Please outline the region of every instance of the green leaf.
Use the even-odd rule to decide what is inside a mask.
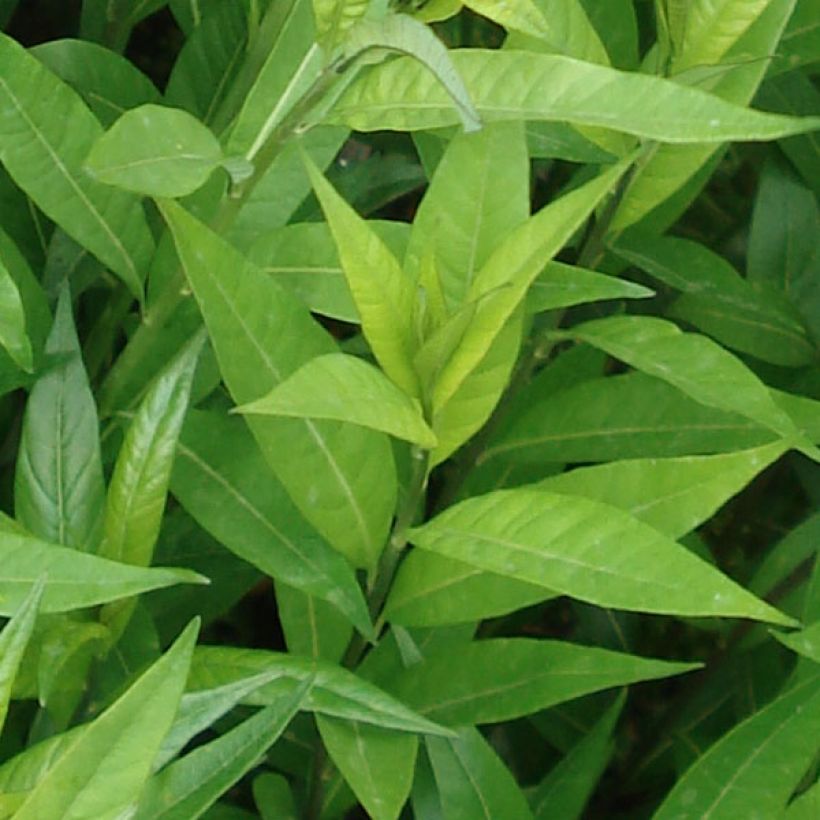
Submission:
[[[298,820],[297,810],[290,786],[286,778],[281,775],[269,773],[263,773],[254,779],[252,786],[255,804],[263,820]]]
[[[321,737],[330,756],[359,800],[373,820],[397,820],[412,788],[418,742],[416,735],[392,732],[354,721],[343,720],[317,715],[317,724]]]
[[[371,4],[369,0],[313,0],[313,10],[316,23],[318,41],[331,47],[337,44],[351,28],[357,22],[364,16]]]
[[[535,313],[592,302],[616,299],[632,299],[649,298],[655,294],[652,290],[628,281],[575,266],[553,261],[548,264],[530,287],[527,293],[525,307],[528,313]]]
[[[475,277],[495,247],[529,217],[529,163],[520,123],[499,123],[489,125],[475,133],[458,133],[449,143],[415,216],[404,265],[411,274],[420,269],[425,252],[432,250],[446,301],[451,311],[464,304]]]
[[[0,345],[6,350],[17,365],[28,372],[33,372],[33,355],[31,343],[26,332],[26,317],[21,296],[15,282],[0,259]]]
[[[616,70],[563,57],[511,51],[488,51],[472,49],[451,52],[452,63],[463,79],[480,116],[488,122],[513,119],[564,121],[576,124],[601,126],[664,142],[712,142],[770,139],[817,129],[817,118],[797,119],[751,111],[694,88],[685,87],[661,78]],[[377,67],[354,83],[341,97],[326,119],[331,123],[344,123],[357,130],[424,130],[457,124],[456,116],[444,91],[410,58],[401,58]],[[652,98],[651,111],[643,102]]]
[[[522,792],[509,771],[483,736],[475,728],[460,728],[457,738],[427,738],[426,745],[438,789],[442,820],[492,820],[503,817],[507,820],[532,820],[532,815]]]
[[[314,682],[304,708],[324,715],[357,721],[399,731],[424,733],[438,735],[449,735],[450,731],[420,716],[396,699],[348,670],[325,661],[275,652],[224,647],[201,646],[196,650],[188,683],[189,690],[214,687],[277,669],[281,679],[258,689],[244,701],[248,705],[267,706],[273,697],[279,697],[283,691],[291,691],[302,682],[312,678]]]
[[[710,339],[695,333],[685,333],[672,323],[652,317],[634,317],[622,316],[587,322],[562,335],[585,341],[640,370],[669,382],[702,404],[744,416],[782,436],[787,442],[813,458],[820,458],[820,454],[799,429],[787,412],[783,410],[757,376],[738,359]]]
[[[798,654],[820,664],[820,620],[805,629],[798,632],[788,633],[782,633],[774,631],[771,634],[781,643]]]
[[[365,635],[371,634],[370,620],[361,591],[350,567],[336,551],[330,548],[294,507],[284,489],[272,474],[244,423],[212,412],[189,411],[178,445],[171,484],[173,494],[200,525],[234,553],[269,575],[331,603]]]
[[[107,558],[141,566],[149,566],[160,529],[178,436],[186,413],[195,368],[204,340],[204,334],[199,333],[160,375],[144,398],[125,436],[109,486],[100,554]]]
[[[381,431],[428,449],[436,446],[436,438],[424,419],[420,404],[401,390],[378,369],[366,362],[353,356],[338,353],[315,357],[262,398],[237,408],[236,413],[337,420]]]
[[[41,611],[45,613],[64,612],[88,607],[180,583],[208,583],[203,577],[189,570],[166,568],[145,569],[115,562],[44,542],[30,536],[0,531],[0,615],[10,617],[18,609],[31,586],[43,575],[47,576]]]
[[[361,319],[362,331],[382,369],[408,394],[417,395],[419,390],[417,377],[413,367],[413,357],[417,345],[413,320],[415,311],[416,295],[413,284],[385,244],[341,197],[308,159],[307,167],[315,191],[331,229],[350,291]]]
[[[820,783],[815,783],[814,785],[790,803],[786,811],[783,816],[783,820],[814,820],[820,812]]]
[[[148,103],[125,113],[96,142],[86,160],[86,168],[100,182],[147,196],[164,197],[181,197],[192,193],[203,185],[222,160],[222,151],[218,141],[205,126],[187,112]]]
[[[24,653],[33,631],[44,589],[44,578],[39,578],[12,618],[4,627],[0,633],[0,734],[6,718],[13,685],[23,659]]]
[[[64,287],[58,300],[54,323],[45,348],[46,353],[58,359],[58,363],[42,375],[31,390],[26,408],[15,476],[15,510],[18,520],[33,534],[47,541],[93,553],[99,545],[105,501],[105,490],[99,440],[99,430],[96,409],[83,362],[72,315],[71,297],[68,288]]]
[[[81,168],[91,146],[103,131],[96,119],[78,96],[14,41],[2,34],[0,38],[0,137],[0,159],[12,177],[41,210],[121,278],[136,297],[141,298],[144,273],[154,250],[152,237],[138,202],[132,195],[114,191],[90,179]]]
[[[257,764],[260,757],[274,744],[303,703],[312,682],[306,680],[296,691],[277,700],[218,739],[196,749],[181,759],[171,764],[148,782],[135,816],[144,820],[193,820],[199,817],[226,791]]]
[[[575,820],[580,817],[589,798],[613,753],[614,745],[611,736],[625,701],[625,693],[622,693],[592,728],[550,771],[533,792],[530,801],[536,820],[547,820],[552,817],[559,817],[563,820]]]
[[[493,492],[458,504],[411,533],[411,541],[418,546],[491,572],[536,584],[596,605],[621,609],[689,616],[744,617],[784,624],[792,620],[766,604],[672,540],[632,516],[612,506],[576,496],[568,496],[532,489]],[[571,528],[573,538],[567,539],[566,532]]]
[[[391,684],[391,691],[422,714],[446,725],[458,726],[506,721],[597,691],[640,681],[680,674],[699,668],[699,664],[671,663],[557,641],[514,638],[482,640],[453,646],[403,670]]]
[[[513,5],[497,0],[465,0],[464,5],[476,13],[486,17],[509,31],[517,31],[536,37],[552,40],[552,33],[550,21],[541,11],[538,4],[532,0],[521,0]],[[560,12],[554,15],[559,18]]]
[[[817,737],[820,732],[820,677],[815,675],[776,699],[737,726],[703,753],[678,781],[654,816],[658,820],[684,820],[707,817],[717,820],[746,816],[777,817],[784,809],[789,798],[817,753]]]
[[[37,820],[44,817],[84,818],[89,817],[113,817],[137,800],[149,775],[154,757],[173,720],[184,688],[199,625],[193,622],[163,657],[154,664],[119,698],[77,736],[54,765],[31,792],[15,816],[21,820]]]
[[[234,400],[240,404],[257,399],[313,357],[334,351],[336,345],[313,321],[303,305],[178,206],[165,201],[161,207],[171,227],[187,276],[203,313],[222,373]],[[265,457],[303,515],[336,548],[358,566],[372,567],[381,550],[393,515],[396,487],[388,437],[372,431],[339,423],[297,419],[249,418],[249,424]]]
[[[128,110],[144,104],[160,102],[161,95],[150,79],[125,57],[96,43],[73,39],[62,39],[43,43],[30,49],[30,53],[80,94],[105,128],[109,127],[117,118]]]

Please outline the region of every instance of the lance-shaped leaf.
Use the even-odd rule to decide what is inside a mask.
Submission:
[[[194,750],[153,777],[147,784],[135,816],[144,820],[192,820],[199,817],[226,791],[250,770],[277,740],[301,706],[312,681],[306,680],[291,694],[285,695],[215,740]]]
[[[677,543],[622,510],[597,501],[531,489],[519,489],[492,493],[457,504],[410,534],[412,542],[418,546],[492,572],[536,584],[597,605],[629,610],[691,616],[743,617],[783,624],[793,623],[791,619],[759,599]]]
[[[0,632],[0,733],[2,733],[14,682],[34,627],[44,588],[44,579],[37,581],[12,618]]]
[[[434,411],[440,410],[484,357],[524,298],[528,289],[544,267],[583,223],[628,167],[627,163],[621,163],[585,185],[563,196],[544,208],[515,230],[498,246],[478,273],[468,293],[469,300],[479,300],[474,317],[455,352],[442,371],[435,388],[433,398]]]
[[[753,111],[726,102],[706,92],[647,75],[616,70],[564,57],[521,52],[468,49],[451,52],[452,63],[463,79],[480,116],[487,121],[504,120],[564,121],[576,124],[601,126],[664,142],[717,142],[770,139],[810,131],[818,127],[817,117],[793,118]],[[325,120],[364,131],[384,129],[421,130],[457,125],[457,117],[447,96],[434,79],[408,57],[379,66],[355,82],[340,98]],[[651,109],[644,104],[647,99],[654,100]]]
[[[420,404],[401,390],[377,368],[356,357],[339,353],[315,357],[260,399],[237,408],[237,412],[249,414],[338,420],[381,431],[428,449],[436,446],[436,438],[424,419]]]
[[[625,701],[625,694],[621,694],[581,741],[575,745],[536,787],[530,798],[536,820],[547,820],[554,816],[574,820],[580,816],[594,788],[605,769],[614,749],[614,743],[611,736]]]
[[[805,629],[798,632],[788,633],[772,632],[773,636],[784,645],[800,655],[820,664],[820,620]]]
[[[47,576],[41,611],[45,613],[64,612],[88,607],[180,583],[207,583],[207,579],[190,570],[167,568],[141,568],[119,563],[48,543],[26,535],[0,531],[0,615],[10,617],[18,609],[31,586],[43,575]]]
[[[373,820],[397,820],[412,788],[418,742],[416,735],[393,732],[353,721],[348,721],[317,715],[317,725],[323,741],[330,756],[359,800]]]
[[[178,438],[186,412],[196,363],[204,341],[204,333],[199,333],[182,351],[153,384],[132,421],[121,448],[110,483],[104,523],[104,534],[100,554],[108,558],[142,566],[149,566],[160,527]]]
[[[73,320],[70,294],[66,286],[59,297],[53,326],[44,351],[57,359],[57,364],[42,375],[31,390],[27,403],[15,477],[15,510],[17,518],[32,534],[54,543],[92,552],[98,547],[105,501],[105,489],[100,450],[97,412],[83,363]]]
[[[522,639],[490,639],[455,645],[403,670],[390,687],[395,694],[422,714],[447,725],[459,726],[510,720],[589,693],[621,685],[680,674],[699,668],[699,664],[671,663],[557,641]]]
[[[31,343],[26,332],[26,317],[20,293],[15,282],[0,259],[0,344],[9,354],[15,363],[21,368],[29,372],[33,371],[33,355]]]
[[[699,334],[682,332],[674,323],[652,317],[637,317],[621,316],[584,323],[565,334],[588,343],[648,374],[665,380],[703,404],[747,417],[778,434],[812,458],[820,460],[820,453],[797,427],[794,421],[774,399],[768,389],[753,372],[738,359],[712,340]]]
[[[783,815],[783,820],[814,820],[820,813],[820,782],[816,782],[814,785],[790,803],[786,811]]]
[[[112,817],[137,800],[150,773],[153,760],[164,736],[172,724],[185,684],[198,630],[198,623],[192,622],[165,655],[144,672],[129,689],[82,731],[78,733],[57,762],[30,793],[15,816],[23,820],[37,820],[44,817],[82,818],[87,817]]]
[[[104,183],[147,196],[168,197],[181,197],[192,193],[203,185],[222,160],[222,151],[219,142],[208,129],[194,117],[182,110],[148,104],[126,112],[95,143],[86,161],[86,167],[95,178]]]
[[[418,381],[412,361],[416,346],[416,341],[413,321],[416,299],[415,287],[385,244],[363,219],[359,217],[311,162],[306,162],[315,192],[321,204],[337,245],[340,260],[361,321],[362,330],[382,368],[401,388],[411,395],[418,394]]]
[[[314,322],[303,305],[180,207],[165,201],[161,207],[171,227],[185,271],[204,317],[223,377],[236,403],[250,402],[271,389],[314,356],[334,352],[335,346],[329,336]],[[303,515],[336,548],[358,566],[372,566],[381,551],[393,513],[396,487],[388,437],[374,431],[334,422],[294,419],[248,417],[249,424],[265,457]]]
[[[273,697],[278,697],[285,691],[291,691],[302,682],[313,678],[313,684],[303,708],[323,714],[357,721],[399,731],[449,735],[449,731],[419,715],[392,696],[355,674],[341,667],[322,660],[268,651],[205,646],[198,648],[194,656],[188,686],[189,690],[214,687],[278,669],[280,679],[255,690],[244,702],[249,705],[268,705]]]
[[[711,746],[681,777],[654,816],[658,820],[692,820],[709,817],[718,820],[747,816],[778,817],[817,753],[817,738],[820,733],[820,676],[813,675],[810,679],[797,685],[757,712]]]
[[[491,820],[502,817],[511,820],[532,820],[532,816],[523,793],[510,772],[478,730],[470,727],[459,729],[457,738],[430,738],[425,742],[438,789],[440,817],[455,820]]]
[[[103,131],[80,97],[12,39],[2,34],[0,42],[0,158],[11,176],[41,210],[119,276],[135,296],[141,297],[143,276],[154,249],[150,231],[137,199],[131,195],[113,190],[92,180],[81,168],[92,145]],[[71,128],[66,131],[65,122],[71,122]]]
[[[235,554],[271,576],[331,603],[365,635],[371,634],[370,620],[361,590],[350,567],[341,555],[330,547],[302,517],[266,463],[245,424],[239,420],[213,413],[190,410],[180,437],[170,486],[174,495],[199,524]]]

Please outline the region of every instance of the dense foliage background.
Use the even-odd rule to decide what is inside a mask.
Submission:
[[[820,17],[815,0],[394,0],[84,0],[0,0],[0,432],[0,817],[40,818],[511,818],[814,818],[820,816],[820,564],[820,210]]]

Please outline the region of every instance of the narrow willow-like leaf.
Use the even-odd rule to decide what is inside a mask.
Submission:
[[[538,785],[530,797],[530,801],[536,820],[549,820],[552,816],[573,820],[581,816],[584,807],[611,757],[614,747],[611,736],[625,701],[625,694],[621,694],[612,705],[581,740],[556,764]]]
[[[805,629],[798,632],[788,633],[772,632],[775,638],[783,644],[797,653],[819,664],[820,664],[820,620]]]
[[[588,322],[573,329],[568,335],[587,342],[640,370],[669,382],[702,404],[744,416],[773,431],[811,457],[820,459],[820,454],[754,373],[738,359],[707,337],[682,331],[673,323],[652,317],[632,317],[622,316]]]
[[[192,193],[202,185],[222,160],[222,151],[219,142],[205,126],[187,112],[152,104],[148,104],[126,112],[95,143],[86,161],[86,167],[95,178],[104,183],[147,196],[166,197],[181,197]]]
[[[161,96],[153,82],[125,57],[96,43],[73,39],[47,41],[33,48],[29,51],[81,95],[105,128],[109,127],[117,118],[128,110],[144,104],[160,102]]]
[[[141,297],[143,276],[153,251],[153,240],[138,202],[133,196],[112,190],[91,180],[81,169],[89,150],[103,130],[79,97],[13,40],[3,35],[0,39],[0,159],[14,180],[46,214],[119,276],[135,296]],[[72,123],[69,132],[64,128],[67,122]]]
[[[627,168],[627,163],[621,163],[585,185],[563,196],[541,210],[509,235],[493,252],[474,279],[468,295],[470,300],[478,300],[475,317],[465,333],[458,348],[442,371],[435,388],[433,398],[434,412],[440,410],[484,357],[523,299],[528,289],[543,268],[584,222],[599,202],[604,198]]]
[[[348,721],[317,715],[317,724],[320,734],[330,756],[359,800],[373,820],[397,820],[412,786],[418,742],[418,738],[414,735],[389,731],[353,721]]]
[[[204,316],[222,373],[236,403],[256,400],[313,357],[335,351],[333,341],[313,321],[304,305],[178,206],[166,201],[161,207],[170,224],[187,275]],[[392,517],[396,490],[388,437],[373,431],[336,422],[249,417],[249,424],[264,455],[302,513],[331,544],[358,566],[372,566],[381,551]]]
[[[492,820],[503,817],[512,820],[532,820],[532,816],[523,793],[510,772],[484,737],[473,727],[459,729],[457,738],[450,739],[428,738],[426,744],[436,782],[440,803],[441,819],[452,820]]]
[[[204,335],[200,332],[158,378],[144,399],[127,432],[110,482],[104,524],[104,533],[100,554],[107,558],[141,566],[149,566],[160,527],[178,438],[188,405],[189,395],[197,360],[204,341]]]
[[[237,412],[248,414],[328,419],[346,422],[381,431],[428,449],[435,447],[436,438],[424,419],[419,403],[401,390],[379,370],[361,359],[339,353],[314,358],[260,399],[237,408]]]
[[[718,142],[776,138],[817,129],[817,118],[798,119],[751,111],[722,100],[707,93],[655,77],[612,69],[563,57],[520,52],[468,49],[451,52],[452,62],[463,79],[481,117],[487,121],[516,119],[558,121],[601,126],[664,142]],[[331,123],[343,123],[358,130],[394,129],[413,131],[455,125],[458,120],[444,91],[409,58],[401,58],[378,67],[357,81],[344,93],[326,119]],[[645,99],[653,99],[651,110],[645,105]]]
[[[370,620],[360,588],[350,567],[341,555],[330,547],[302,517],[267,465],[245,424],[238,419],[200,411],[190,411],[180,437],[170,486],[174,495],[199,524],[234,553],[269,575],[331,603],[365,635],[370,635]]]
[[[56,546],[23,534],[0,532],[0,615],[10,617],[18,609],[31,586],[43,575],[47,576],[41,611],[45,613],[64,612],[88,607],[180,583],[207,583],[206,579],[190,570],[165,568],[140,568],[111,561],[64,547]]]
[[[5,722],[14,682],[19,670],[24,653],[32,634],[44,589],[44,578],[37,581],[12,618],[0,632],[0,734]]]
[[[53,327],[45,348],[46,353],[57,358],[58,363],[38,379],[29,395],[15,474],[15,510],[17,518],[32,534],[51,542],[89,552],[96,551],[100,539],[105,499],[105,488],[100,450],[97,412],[83,363],[73,319],[70,294],[66,286],[59,296]]]
[[[491,639],[453,646],[403,670],[391,685],[391,691],[422,714],[446,725],[459,726],[510,720],[589,693],[621,685],[680,674],[699,668],[699,664],[671,663],[557,641],[515,639]]]
[[[312,164],[308,162],[308,169],[314,189],[330,225],[348,285],[361,320],[362,330],[382,368],[409,395],[418,395],[418,381],[412,361],[416,346],[413,318],[415,311],[416,294],[413,284],[390,251],[382,241],[342,198]]]
[[[226,791],[250,770],[269,747],[274,744],[301,706],[312,682],[308,679],[298,687],[294,693],[283,696],[217,739],[197,748],[156,775],[148,782],[134,818],[145,820],[196,820]]]
[[[304,708],[329,716],[353,720],[398,731],[427,733],[437,735],[450,735],[449,731],[419,715],[387,693],[362,678],[343,668],[319,659],[304,658],[291,654],[223,647],[202,646],[196,650],[188,683],[189,690],[214,687],[273,670],[279,670],[280,680],[258,689],[245,700],[248,705],[264,706],[284,691],[291,691],[300,683],[312,678],[313,683]]]
[[[783,694],[736,727],[702,754],[678,781],[654,816],[658,820],[693,820],[707,817],[719,820],[748,816],[777,817],[784,810],[788,799],[817,753],[817,737],[820,732],[820,677],[814,676]]]
[[[151,771],[151,765],[164,736],[172,724],[185,684],[199,625],[194,621],[163,657],[149,668],[129,689],[77,736],[54,765],[31,792],[15,816],[21,820],[39,820],[44,817],[84,818],[113,816],[137,799]]]
[[[20,293],[15,282],[0,259],[0,344],[9,354],[15,363],[21,368],[29,372],[33,372],[33,355],[31,343],[26,332],[26,317]]]
[[[418,546],[492,572],[536,584],[604,607],[690,616],[746,617],[785,625],[793,621],[759,599],[667,537],[632,516],[612,506],[576,496],[568,496],[530,489],[495,492],[460,503],[411,533],[411,541]]]

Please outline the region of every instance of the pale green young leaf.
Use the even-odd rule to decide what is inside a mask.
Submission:
[[[236,555],[271,576],[330,603],[365,635],[371,633],[370,621],[362,594],[351,568],[302,517],[270,469],[244,422],[210,412],[190,411],[181,432],[170,485],[172,493],[198,523]]]
[[[275,743],[301,706],[312,683],[307,679],[292,693],[286,694],[217,739],[197,748],[184,757],[172,763],[148,782],[139,803],[135,818],[145,820],[196,820],[225,792],[258,763],[268,748]]]
[[[699,664],[672,663],[558,641],[512,638],[481,640],[449,647],[404,670],[391,683],[389,690],[420,713],[446,725],[458,726],[506,721],[603,689],[680,674],[699,668]]]
[[[115,562],[45,542],[23,534],[0,532],[0,615],[10,617],[18,609],[31,586],[42,574],[47,576],[41,611],[45,613],[63,612],[89,607],[180,583],[207,583],[206,579],[194,572],[182,569],[162,568],[141,568]]]
[[[435,448],[437,440],[424,419],[420,404],[401,390],[376,367],[356,357],[338,353],[332,353],[312,359],[260,399],[236,408],[236,412],[248,415],[264,415],[337,420],[384,432],[427,449]]]
[[[192,622],[165,655],[140,676],[134,684],[75,738],[56,763],[32,790],[15,816],[21,820],[38,820],[45,817],[61,817],[69,820],[92,817],[108,817],[135,802],[149,777],[153,760],[164,737],[171,725],[184,689],[198,630],[198,623]]]
[[[706,336],[681,331],[674,323],[652,317],[621,316],[587,322],[572,329],[567,335],[586,342],[648,374],[667,381],[700,403],[749,418],[761,426],[771,430],[811,457],[820,459],[820,454],[798,427],[790,416],[775,400],[763,382],[737,358]]]
[[[332,47],[342,40],[344,36],[365,14],[371,4],[370,0],[313,0],[313,10],[317,31],[316,35],[318,41]]]
[[[105,490],[99,440],[99,429],[96,408],[83,363],[73,319],[70,292],[66,286],[59,297],[53,326],[44,351],[57,359],[57,364],[40,377],[29,394],[15,473],[15,510],[17,518],[32,534],[51,542],[89,552],[96,551],[100,539],[105,500]]]
[[[258,271],[245,258],[180,207],[165,201],[161,207],[172,229],[180,257],[204,317],[223,377],[236,403],[254,401],[315,356],[335,352],[333,340],[313,321],[305,307],[271,278]],[[306,519],[337,549],[358,566],[372,567],[382,549],[394,510],[396,483],[388,438],[378,432],[339,423],[306,419],[248,418],[249,425],[266,459]]]
[[[459,728],[457,738],[428,738],[425,743],[437,786],[442,820],[494,820],[502,817],[506,820],[532,820],[532,815],[523,793],[510,772],[487,741],[474,727]]]
[[[161,374],[147,393],[129,427],[119,453],[108,491],[100,555],[107,558],[141,566],[149,566],[160,528],[179,434],[186,413],[195,368],[204,340],[204,333],[199,333],[182,351]]]
[[[575,820],[580,817],[589,798],[612,755],[614,744],[611,736],[626,699],[623,692],[586,735],[557,763],[537,786],[531,796],[530,801],[536,820],[548,820],[553,817],[559,817],[563,820]]]
[[[201,646],[195,652],[188,684],[189,690],[211,688],[274,670],[279,671],[279,680],[257,689],[244,700],[247,705],[267,706],[273,697],[279,697],[283,691],[291,691],[305,680],[313,679],[313,685],[308,695],[304,708],[324,715],[357,721],[399,731],[446,735],[451,734],[448,730],[421,716],[381,689],[346,669],[323,660],[269,651],[210,646]]]
[[[686,616],[746,617],[785,625],[793,621],[753,595],[671,539],[622,510],[597,501],[528,488],[495,492],[462,502],[411,532],[411,541],[418,546],[491,572],[532,583],[603,607]],[[565,534],[571,526],[574,538],[568,539]]]
[[[42,578],[36,582],[11,619],[0,632],[0,732],[1,734],[7,713],[13,685],[23,659],[24,653],[33,631],[44,589],[44,579]]]
[[[317,715],[317,726],[328,753],[372,820],[397,820],[412,787],[418,743],[416,735],[393,732],[362,723]]]
[[[465,0],[464,5],[473,11],[491,20],[509,31],[516,31],[536,37],[552,40],[552,28],[550,22],[550,17],[542,13],[538,3],[533,0],[522,0],[513,4],[500,0]]]
[[[32,48],[30,52],[59,77],[74,88],[83,98],[104,127],[109,127],[117,118],[128,110],[144,104],[160,102],[161,96],[154,83],[123,55],[95,43],[76,39],[63,39],[46,42]]]
[[[699,757],[677,782],[654,816],[658,820],[693,820],[706,817],[721,820],[746,816],[777,817],[785,809],[787,801],[817,753],[817,738],[820,733],[820,677],[813,675],[810,679],[799,684],[765,706],[721,738]]]
[[[405,267],[412,274],[419,270],[425,253],[432,250],[446,301],[451,312],[464,303],[477,273],[497,245],[529,217],[529,164],[521,125],[517,123],[496,123],[470,134],[459,133],[449,143],[415,216],[405,259]]]
[[[144,274],[154,249],[152,236],[138,202],[132,195],[114,191],[90,179],[81,168],[89,150],[102,132],[101,126],[79,97],[13,40],[2,34],[0,41],[0,158],[10,175],[43,212],[97,257],[123,280],[136,297],[141,298]]]
[[[581,125],[597,125],[664,142],[680,143],[770,139],[810,131],[818,127],[817,117],[793,118],[757,112],[723,101],[714,95],[660,78],[608,68],[563,57],[511,51],[486,51],[473,48],[451,52],[453,64],[463,79],[481,117],[488,122],[514,119],[564,121]],[[404,57],[378,67],[359,79],[343,94],[326,118],[328,123],[345,124],[358,130],[422,130],[458,124],[447,94],[410,59]],[[653,99],[651,109],[645,105],[645,99]]]
[[[34,365],[32,347],[26,331],[26,316],[20,293],[15,282],[0,259],[0,345],[6,350],[17,365],[28,372],[32,372]]]
[[[773,631],[773,636],[781,643],[798,654],[820,664],[820,620],[798,632],[784,633]]]
[[[475,317],[465,333],[458,348],[443,369],[435,386],[433,397],[434,414],[442,409],[469,375],[476,369],[523,300],[528,289],[544,267],[586,220],[597,205],[608,193],[628,167],[626,163],[621,163],[585,185],[561,197],[545,207],[516,229],[494,250],[473,280],[467,299],[478,301]]]
[[[416,345],[413,321],[416,299],[415,288],[391,252],[382,241],[342,198],[312,163],[308,162],[308,169],[314,189],[330,225],[348,285],[361,320],[362,330],[382,368],[409,395],[418,395],[418,380],[411,361]]]
[[[202,186],[223,159],[221,147],[209,129],[191,115],[181,110],[152,104],[147,104],[126,112],[95,143],[86,160],[85,167],[100,182],[147,196],[166,197],[186,196]]]

